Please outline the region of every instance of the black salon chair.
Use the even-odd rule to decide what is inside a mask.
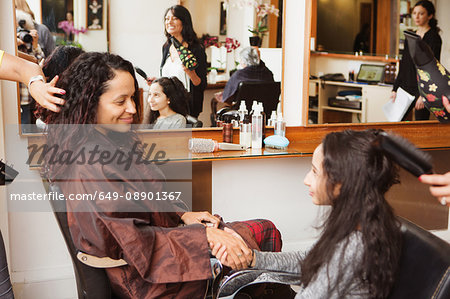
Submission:
[[[264,112],[268,118],[272,111],[276,110],[279,100],[281,89],[280,82],[268,82],[248,81],[244,81],[239,84],[239,86],[234,97],[234,104],[232,105],[233,109],[238,110],[240,105],[241,100],[245,100],[247,111],[250,113],[253,101],[254,100],[258,101],[263,103]]]
[[[77,257],[79,253],[74,244],[71,237],[68,224],[67,217],[65,200],[51,200],[50,203],[59,226],[70,254],[74,268],[77,287],[78,297],[80,299],[117,299],[120,298],[114,295],[111,289],[110,282],[104,269],[91,267],[81,262]],[[62,193],[56,184],[48,184],[44,183],[48,193],[49,192]]]
[[[402,219],[402,224],[403,246],[399,270],[398,277],[388,298],[392,299],[409,298],[422,298],[445,299],[450,298],[450,244],[437,237],[431,233],[406,220]]]
[[[199,128],[203,127],[203,122],[196,118],[190,115],[187,115],[185,116],[186,120],[186,127],[189,128]]]

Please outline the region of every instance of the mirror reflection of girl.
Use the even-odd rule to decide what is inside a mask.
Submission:
[[[183,85],[177,77],[163,77],[153,81],[149,89],[148,103],[144,118],[144,123],[148,123],[153,124],[153,129],[171,129],[186,128],[186,117],[188,110],[188,100],[189,96]]]
[[[409,52],[409,48],[406,40],[402,58],[400,62],[399,71],[398,75],[394,83],[391,99],[395,100],[397,88],[400,87],[415,97],[415,99],[405,114],[403,121],[411,109],[415,108],[415,120],[428,120],[430,114],[424,105],[424,99],[419,93],[415,67]],[[440,29],[437,25],[437,21],[435,17],[435,7],[429,0],[420,0],[415,5],[412,14],[415,24],[418,28],[416,32],[430,47],[436,59],[440,60],[441,49],[442,45],[442,40],[439,34]]]
[[[400,226],[393,213],[392,209],[385,199],[385,194],[393,184],[398,182],[398,170],[391,160],[373,147],[372,142],[377,138],[377,130],[358,131],[348,131],[329,133],[313,153],[312,168],[303,181],[308,188],[314,204],[332,206],[323,224],[323,230],[320,237],[311,250],[304,252],[267,253],[254,250],[251,266],[260,269],[267,269],[300,274],[302,286],[295,298],[386,298],[394,281],[401,251],[401,239]],[[211,252],[226,264],[226,253],[223,247],[216,245]]]

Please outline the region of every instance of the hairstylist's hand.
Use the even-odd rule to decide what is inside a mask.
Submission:
[[[395,102],[397,92],[396,91],[392,91],[391,93],[390,100],[393,102]]]
[[[65,94],[65,90],[55,87],[57,81],[59,77],[55,76],[49,83],[45,83],[41,81],[35,81],[30,85],[29,90],[31,95],[41,106],[54,112],[59,112],[60,108],[56,105],[63,105],[65,101],[53,95],[56,94]]]
[[[216,243],[212,249],[211,253],[224,265],[232,268],[230,265],[230,261],[227,259],[228,255],[226,250],[226,246],[219,243]],[[249,267],[254,267],[255,263],[254,259],[253,250],[250,250],[249,254],[246,257],[249,262],[248,263],[246,268]]]
[[[223,259],[225,260],[225,264],[233,269],[243,269],[247,267],[251,263],[251,259],[248,257],[252,255],[251,249],[247,247],[244,241],[240,238],[235,237],[234,235],[228,232],[215,228],[207,227],[206,229],[207,239],[210,245],[211,250],[216,246],[225,246],[226,255]]]
[[[31,35],[33,40],[32,44],[33,48],[37,48],[38,46],[38,42],[39,38],[38,31],[36,29],[32,29],[29,34]]]
[[[450,102],[448,98],[447,97],[443,97],[443,104],[446,109],[449,114],[450,112]]]
[[[431,185],[429,188],[432,195],[436,197],[440,200],[441,204],[445,205],[450,206],[450,172],[442,175],[439,174],[423,175],[418,178],[423,183]]]
[[[181,219],[186,225],[195,224],[202,224],[206,226],[206,223],[211,223],[213,227],[217,228],[219,226],[220,220],[220,219],[212,215],[209,212],[205,211],[203,212],[187,212],[182,215]]]
[[[148,85],[150,86],[156,78],[157,77],[147,77],[147,79],[146,80]]]
[[[424,109],[425,105],[424,104],[423,98],[424,97],[420,96],[419,97],[416,101],[415,105],[415,109],[418,110]]]

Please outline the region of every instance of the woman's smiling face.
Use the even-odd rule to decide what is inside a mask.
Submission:
[[[136,106],[133,98],[135,91],[134,80],[131,74],[125,71],[117,70],[113,79],[109,81],[106,91],[100,96],[97,114],[97,124],[105,128],[116,131],[123,132],[129,131],[134,120],[134,116],[136,113]]]

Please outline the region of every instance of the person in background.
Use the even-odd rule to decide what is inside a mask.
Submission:
[[[355,38],[353,49],[354,52],[359,52],[361,51],[365,53],[368,53],[370,49],[369,50],[370,42],[369,44],[370,38],[370,26],[368,23],[364,23],[360,31]]]
[[[425,108],[423,100],[419,92],[417,78],[417,73],[413,62],[409,52],[409,47],[407,41],[405,41],[405,46],[399,68],[399,72],[394,84],[391,99],[395,100],[397,89],[400,87],[410,94],[416,97],[415,99],[405,114],[403,121],[410,111],[415,107],[415,120],[429,120],[429,111]],[[435,7],[429,0],[421,0],[415,4],[412,15],[415,23],[418,28],[416,32],[430,47],[436,59],[440,60],[441,49],[442,45],[442,40],[439,34],[440,29],[437,25],[437,21],[435,17]]]
[[[163,52],[160,73],[161,77],[170,77],[175,76],[181,81],[190,94],[189,105],[189,114],[197,118],[202,111],[203,107],[204,91],[207,85],[206,77],[207,73],[206,55],[204,47],[200,42],[193,28],[192,19],[188,10],[184,7],[180,5],[175,5],[167,9],[164,17],[165,25],[165,34],[167,39],[163,47]],[[198,66],[194,70],[190,70],[183,65],[175,48],[172,44],[171,37],[177,39],[182,45],[190,50],[196,58]]]
[[[15,0],[15,8],[23,11],[31,15],[34,25],[35,29],[37,30],[38,42],[45,56],[47,58],[55,48],[55,41],[49,29],[43,24],[38,23],[35,21],[35,17],[26,0]]]
[[[146,109],[143,123],[153,124],[153,129],[171,129],[186,128],[186,117],[188,110],[188,103],[189,95],[183,85],[177,77],[161,77],[161,78],[154,80],[150,86],[149,92],[147,109]]]
[[[40,67],[36,64],[15,56],[6,53],[2,50],[0,50],[0,79],[20,82],[28,86],[29,92],[33,97],[42,107],[55,112],[59,112],[60,108],[59,106],[64,104],[65,101],[61,98],[55,96],[56,94],[63,95],[65,94],[65,90],[55,87],[58,80],[58,76],[54,77],[49,83],[46,83],[45,77]]]
[[[295,298],[387,298],[395,280],[402,248],[402,238],[399,223],[384,195],[394,183],[398,183],[398,169],[391,159],[372,145],[379,131],[375,130],[357,131],[347,130],[340,132],[334,132],[326,135],[321,144],[315,149],[312,160],[312,168],[305,178],[304,183],[308,188],[314,204],[332,206],[323,224],[323,230],[318,240],[308,252],[290,252],[276,253],[253,251],[251,267],[300,274],[302,285]],[[225,264],[226,255],[221,246],[215,245],[211,252]]]
[[[437,174],[423,175],[418,178],[423,183],[431,185],[429,188],[432,195],[438,198],[441,204],[444,205],[450,206],[450,171],[445,174]],[[443,104],[446,109],[450,114],[450,104],[449,100],[445,97],[443,97]]]
[[[59,145],[57,151],[44,157],[42,174],[49,182],[57,184],[67,199],[76,194],[90,196],[97,194],[116,196],[110,200],[66,201],[68,223],[73,242],[77,249],[94,256],[125,260],[127,265],[105,269],[115,295],[121,298],[204,298],[207,282],[212,276],[209,250],[216,243],[225,244],[229,250],[227,263],[238,269],[247,267],[250,248],[277,251],[281,251],[281,235],[271,221],[259,220],[225,223],[208,212],[190,212],[185,202],[184,192],[178,200],[161,199],[172,191],[158,165],[165,161],[143,161],[144,147],[131,126],[139,122],[140,107],[137,82],[133,65],[119,56],[109,53],[88,52],[80,55],[62,74],[58,85],[66,89],[66,102],[60,113],[50,113],[45,120],[48,125],[47,146]],[[61,157],[69,151],[76,154],[71,162]],[[86,161],[84,153],[89,153],[90,158]],[[53,156],[62,158],[54,160]]]
[[[225,102],[230,104],[234,101],[234,97],[238,89],[239,84],[243,81],[267,81],[274,82],[273,74],[266,66],[264,62],[260,59],[259,50],[254,47],[247,47],[242,49],[239,55],[240,59],[240,65],[241,69],[236,71],[231,77],[228,81],[224,89],[223,93],[219,93],[215,95],[216,100],[220,102]]]

